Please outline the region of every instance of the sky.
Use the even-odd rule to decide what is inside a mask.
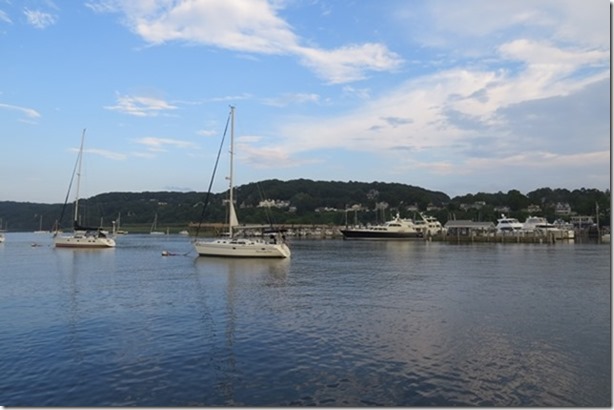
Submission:
[[[206,192],[231,106],[236,106],[234,172],[235,185],[268,179],[379,182],[402,183],[457,196],[470,193],[518,190],[524,194],[540,188],[611,188],[610,3],[606,0],[333,0],[0,0],[0,201],[62,203],[67,192],[82,133],[86,129],[80,197],[88,197],[107,192],[180,191]],[[228,147],[224,148],[213,190],[216,194],[228,188]]]

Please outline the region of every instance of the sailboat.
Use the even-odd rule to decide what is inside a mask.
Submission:
[[[283,235],[278,231],[271,231],[269,240],[265,240],[256,238],[242,238],[236,237],[234,228],[239,225],[238,219],[234,207],[233,163],[234,147],[234,119],[235,107],[231,105],[230,110],[231,127],[230,150],[229,199],[228,202],[229,209],[228,216],[228,234],[223,238],[210,241],[197,241],[193,244],[199,256],[235,257],[260,258],[289,258],[291,253]]]
[[[120,212],[115,223],[115,229],[116,227],[115,234],[116,235],[123,235],[128,234],[128,231],[124,230],[121,229],[121,212]]]
[[[49,231],[43,230],[42,226],[42,222],[43,216],[41,213],[40,218],[39,225],[39,229],[33,232],[36,234],[42,234],[49,233]]]
[[[155,215],[153,223],[150,230],[150,234],[153,235],[162,235],[165,233],[157,230],[157,225],[158,215],[156,212]]]
[[[59,236],[57,229],[54,235],[54,243],[55,247],[73,248],[111,248],[116,246],[115,241],[108,236],[108,232],[99,228],[93,228],[82,226],[78,222],[79,212],[79,191],[83,150],[85,135],[85,128],[82,133],[80,149],[77,159],[77,165],[76,169],[77,175],[77,185],[74,205],[73,234],[68,236]]]

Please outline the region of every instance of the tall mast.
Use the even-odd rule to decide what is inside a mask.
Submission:
[[[230,163],[229,186],[229,237],[232,238],[233,236],[233,225],[234,205],[233,182],[233,166],[234,144],[234,113],[235,107],[230,105],[231,113],[231,128],[230,151]]]
[[[81,172],[82,160],[84,141],[85,133],[86,129],[83,129],[80,148],[79,152],[78,161],[77,181],[76,194],[74,210],[74,220],[75,224],[78,224],[78,212],[79,192]]]

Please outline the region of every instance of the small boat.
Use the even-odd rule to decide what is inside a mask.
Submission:
[[[0,244],[1,244],[5,242],[5,238],[3,232],[0,232]]]
[[[128,234],[128,231],[124,230],[121,229],[121,213],[119,213],[118,216],[117,220],[115,221],[115,225],[114,234],[117,235],[124,235]]]
[[[230,106],[230,122],[231,126],[230,145],[230,161],[228,213],[228,232],[226,237],[209,241],[196,241],[194,244],[195,249],[199,256],[212,256],[238,258],[242,257],[247,258],[290,258],[291,252],[285,240],[284,232],[280,230],[265,232],[269,236],[267,240],[259,238],[242,238],[236,237],[235,228],[239,226],[238,220],[234,206],[233,166],[234,144],[234,114],[235,106]]]
[[[424,232],[418,229],[413,221],[409,219],[401,219],[397,212],[395,219],[388,221],[382,225],[378,225],[363,227],[353,227],[340,230],[344,239],[356,240],[360,239],[369,240],[401,240],[420,239],[424,238]]]
[[[77,182],[76,195],[74,203],[74,207],[73,234],[68,236],[60,236],[58,229],[54,234],[54,243],[55,247],[62,248],[112,248],[116,245],[114,240],[108,236],[108,232],[100,228],[93,228],[82,226],[78,223],[79,211],[79,190],[83,152],[85,133],[85,128],[82,135],[80,148],[75,169],[77,173]]]
[[[157,225],[158,215],[156,212],[153,223],[150,230],[150,234],[153,235],[164,235],[164,232],[160,231],[157,230]]]
[[[518,219],[514,218],[507,217],[502,213],[501,218],[497,219],[497,224],[496,226],[497,232],[520,232],[523,228],[523,224],[518,221]]]
[[[39,229],[33,232],[36,234],[48,234],[49,232],[50,231],[43,230],[42,225],[42,219],[43,217],[41,213],[40,218],[39,225]]]

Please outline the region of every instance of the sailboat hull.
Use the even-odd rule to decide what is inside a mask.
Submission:
[[[270,243],[258,240],[242,239],[221,239],[208,242],[196,242],[194,246],[199,256],[215,256],[219,257],[248,258],[289,258],[291,254],[289,247],[284,243]]]
[[[112,248],[116,246],[115,241],[110,238],[76,234],[71,236],[57,236],[54,240],[55,247],[62,248],[87,248],[91,249],[100,248]]]

